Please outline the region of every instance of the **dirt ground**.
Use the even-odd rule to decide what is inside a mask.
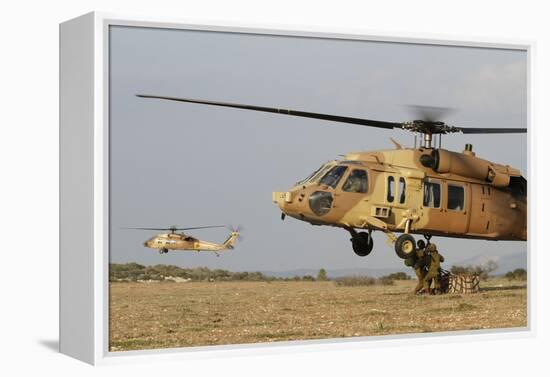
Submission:
[[[232,344],[362,336],[518,327],[527,327],[527,291],[525,282],[509,282],[503,279],[491,279],[481,283],[482,293],[466,295],[452,294],[436,296],[416,296],[411,294],[415,281],[398,281],[392,286],[371,286],[349,287],[338,286],[332,282],[218,282],[158,283],[110,283],[110,350],[114,351],[209,345]]]

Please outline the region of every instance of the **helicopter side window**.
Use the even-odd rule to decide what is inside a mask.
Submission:
[[[331,186],[329,187],[335,188],[347,169],[347,167],[345,166],[335,166],[327,173],[322,178],[319,183],[322,185]]]
[[[395,180],[393,176],[388,176],[387,183],[387,200],[388,202],[392,202],[394,201],[395,193]]]
[[[399,179],[399,203],[403,204],[404,202],[405,204],[406,195],[405,197],[406,185],[405,178],[401,177]]]
[[[357,169],[352,171],[342,187],[342,190],[346,192],[363,193],[367,193],[368,189],[368,180],[367,171]]]
[[[440,208],[441,192],[440,184],[434,182],[424,181],[424,195],[423,204],[425,207]]]
[[[464,210],[464,187],[452,185],[448,185],[448,193],[447,208],[451,210],[462,211]]]

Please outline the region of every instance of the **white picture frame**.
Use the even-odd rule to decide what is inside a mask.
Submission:
[[[163,28],[310,37],[401,42],[491,48],[505,48],[527,51],[528,73],[528,155],[533,153],[533,128],[531,122],[531,82],[533,42],[502,40],[485,40],[435,39],[431,36],[376,33],[366,35],[350,30],[321,30],[313,28],[298,30],[281,27],[262,27],[231,24],[207,25],[191,24],[184,21],[158,18],[144,18],[93,12],[60,24],[60,352],[91,364],[104,364],[152,359],[178,359],[263,354],[272,352],[291,353],[297,347],[310,350],[336,350],[427,343],[456,341],[456,337],[441,332],[420,337],[415,335],[356,338],[343,340],[299,341],[270,344],[201,347],[121,352],[108,352],[108,341],[109,185],[108,94],[109,27],[116,25]],[[528,327],[520,331],[507,329],[474,334],[464,331],[463,340],[494,339],[533,336],[535,332],[532,287],[535,272],[530,238],[528,244]],[[533,218],[532,206],[529,205],[529,229]],[[529,186],[529,197],[533,190]]]

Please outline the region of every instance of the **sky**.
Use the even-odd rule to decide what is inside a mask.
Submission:
[[[314,226],[291,218],[281,221],[279,208],[271,201],[271,191],[284,191],[326,162],[348,152],[391,149],[390,136],[405,146],[412,146],[415,136],[404,131],[379,129],[259,112],[139,98],[135,94],[149,94],[251,104],[389,121],[406,121],[416,119],[410,105],[452,107],[442,120],[451,125],[463,127],[527,127],[527,56],[525,51],[380,42],[127,27],[110,27],[110,258],[112,263],[173,264],[184,267],[204,266],[239,271],[282,271],[306,268],[344,269],[351,268],[401,268],[403,264],[381,232],[375,232],[373,253],[363,258],[353,254],[348,233],[342,229]],[[121,229],[128,227],[168,227],[175,224],[184,227],[225,224],[242,225],[244,238],[233,250],[218,257],[206,252],[172,252],[161,255],[142,244],[156,232]],[[527,177],[527,139],[525,134],[497,135],[454,135],[443,136],[443,148],[462,152],[465,143],[471,143],[479,157],[519,168]],[[449,266],[466,260],[526,255],[526,242],[468,240],[433,237]],[[194,237],[221,243],[230,232],[224,228],[189,231]]]

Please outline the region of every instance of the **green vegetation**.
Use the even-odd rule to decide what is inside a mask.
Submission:
[[[285,281],[322,282],[332,280],[339,286],[394,285],[394,281],[405,280],[411,280],[410,276],[404,272],[391,273],[377,279],[369,276],[349,276],[332,279],[329,278],[325,269],[321,267],[316,276],[309,275],[289,277],[285,278],[269,276],[259,272],[236,272],[220,269],[210,269],[206,267],[184,268],[173,265],[166,265],[162,264],[151,266],[147,266],[136,263],[116,264],[117,263],[110,264],[109,277],[111,282],[143,282],[147,281],[160,282],[211,282],[234,281],[263,282],[261,281]]]
[[[218,269],[212,270],[206,267],[188,268],[182,268],[172,265],[164,265],[146,266],[135,263],[129,263],[125,264],[110,264],[110,272],[109,270],[110,281],[114,282],[129,281],[133,282],[140,281],[172,281],[176,278],[192,281],[264,281],[275,280],[275,278],[265,276],[260,272],[232,272],[225,270]]]
[[[318,273],[317,276],[317,281],[324,281],[328,280],[326,270],[323,268],[321,268]]]
[[[333,280],[337,286],[350,287],[364,286],[383,285],[387,286],[390,285],[394,285],[394,280],[385,276],[377,279],[372,277],[366,276],[350,276],[346,277],[342,277]]]
[[[474,275],[478,275],[482,281],[486,281],[490,275],[491,272],[495,271],[498,267],[496,261],[491,260],[487,262],[479,265],[459,266],[452,266],[450,270],[453,274],[457,275],[461,274]]]
[[[338,286],[352,287],[357,286],[371,286],[376,284],[376,279],[371,277],[365,276],[350,276],[348,277],[338,278],[334,280],[335,284]]]
[[[127,282],[150,281],[166,282],[183,281],[192,281],[196,282],[203,281],[217,282],[222,281],[308,281],[315,282],[316,278],[310,275],[296,276],[289,278],[281,278],[265,275],[260,272],[232,272],[227,270],[217,269],[210,269],[206,267],[188,268],[183,268],[172,265],[165,265],[161,264],[152,266],[147,266],[134,263],[127,263],[125,264],[110,264],[109,276],[111,282]],[[328,280],[325,269],[320,269],[317,280],[322,281]]]
[[[508,271],[505,275],[505,278],[509,280],[510,281],[514,280],[525,281],[527,280],[527,271],[522,268],[518,268],[512,271]]]
[[[395,273],[391,273],[380,278],[381,279],[400,280],[411,280],[411,276],[404,272],[399,272]]]

